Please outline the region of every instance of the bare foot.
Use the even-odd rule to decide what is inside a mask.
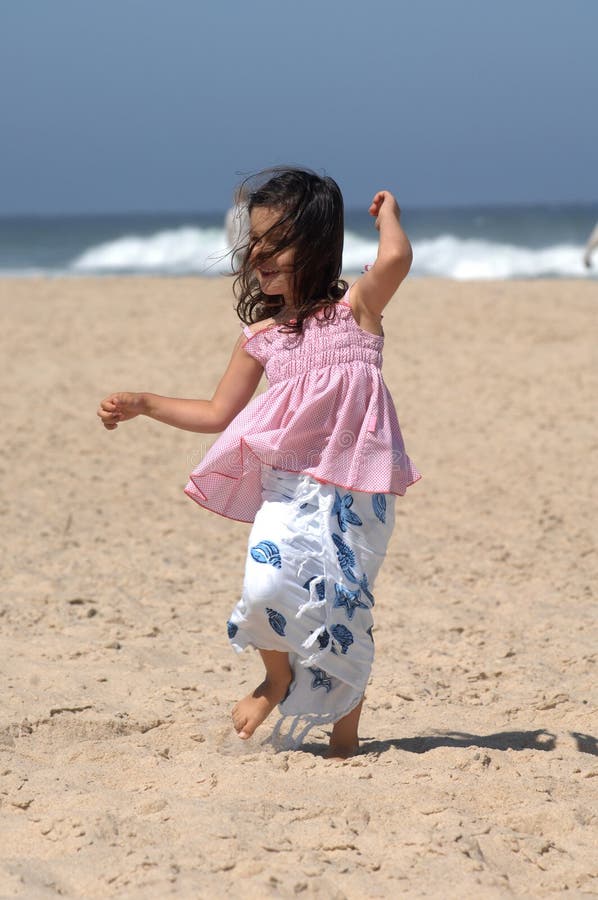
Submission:
[[[343,761],[355,755],[359,752],[359,742],[352,744],[345,745],[336,743],[331,740],[326,755],[326,759],[332,760]]]
[[[363,699],[352,711],[334,724],[330,740],[327,758],[334,760],[344,760],[356,754],[359,750],[358,727],[363,703]]]
[[[239,737],[245,740],[251,737],[255,730],[268,716],[277,704],[281,702],[286,694],[291,680],[289,676],[288,681],[282,681],[272,682],[267,678],[250,694],[237,703],[232,710],[233,723]]]

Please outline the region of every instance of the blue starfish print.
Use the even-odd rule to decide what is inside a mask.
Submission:
[[[341,585],[335,582],[335,593],[334,608],[344,607],[347,616],[349,620],[353,619],[356,608],[368,609],[367,604],[360,600],[360,590],[354,591],[346,589]]]
[[[353,497],[349,492],[342,497],[336,489],[335,492],[335,500],[330,514],[337,515],[339,527],[343,533],[347,531],[347,523],[357,525],[362,525],[362,521],[359,516],[350,510],[353,503]]]
[[[309,671],[314,675],[311,686],[313,690],[323,686],[327,693],[332,689],[332,683],[326,672],[317,667],[309,667]]]

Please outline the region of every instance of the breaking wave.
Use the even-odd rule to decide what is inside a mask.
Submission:
[[[526,278],[591,277],[592,272],[585,269],[582,262],[583,247],[572,244],[559,244],[538,249],[476,239],[465,239],[446,234],[427,240],[415,241],[412,275],[441,277],[458,280]],[[230,257],[222,228],[181,227],[157,232],[148,236],[126,236],[88,248],[70,263],[69,271],[74,274],[117,274],[121,273],[212,276],[231,272]],[[345,236],[343,268],[346,273],[357,273],[374,261],[377,250],[377,240],[368,240],[350,231]]]

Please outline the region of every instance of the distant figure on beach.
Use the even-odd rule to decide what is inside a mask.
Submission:
[[[591,259],[593,251],[598,247],[598,222],[592,232],[587,242],[584,254],[584,262],[586,267],[589,268],[593,264]]]
[[[256,176],[246,200],[250,229],[234,290],[243,331],[211,400],[178,399],[147,393],[114,392],[101,401],[98,414],[107,430],[141,414],[184,430],[207,434],[223,432],[190,476],[185,492],[203,508],[234,520],[251,523],[242,594],[226,625],[233,650],[258,649],[265,668],[264,680],[232,709],[233,726],[241,739],[249,739],[278,704],[282,717],[292,716],[289,735],[296,748],[313,725],[331,724],[329,758],[345,759],[358,751],[358,725],[374,654],[373,617],[375,581],[393,531],[396,499],[421,477],[405,451],[396,411],[381,372],[384,337],[381,314],[411,269],[412,247],[400,223],[400,208],[390,191],[378,190],[368,208],[380,236],[375,264],[350,287],[341,277],[344,226],[343,199],[337,184],[306,169],[274,169]],[[209,595],[212,573],[207,569],[198,574],[197,591]],[[270,388],[252,399],[265,371]],[[210,348],[210,323],[205,321],[205,352]]]
[[[233,205],[227,212],[225,218],[225,227],[227,243],[231,253],[232,270],[237,271],[241,263],[243,254],[246,248],[249,232],[249,216],[247,206],[246,188],[243,185],[234,192]]]

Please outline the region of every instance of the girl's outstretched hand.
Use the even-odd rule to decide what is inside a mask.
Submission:
[[[393,216],[400,221],[400,208],[394,196],[388,191],[383,190],[376,193],[369,208],[369,214],[376,218],[375,225],[376,229],[380,231],[380,221],[382,217]]]
[[[106,429],[111,430],[115,429],[119,423],[133,418],[143,413],[144,409],[144,402],[143,395],[139,393],[123,392],[118,392],[110,395],[101,401],[97,414],[101,419],[103,424]]]

